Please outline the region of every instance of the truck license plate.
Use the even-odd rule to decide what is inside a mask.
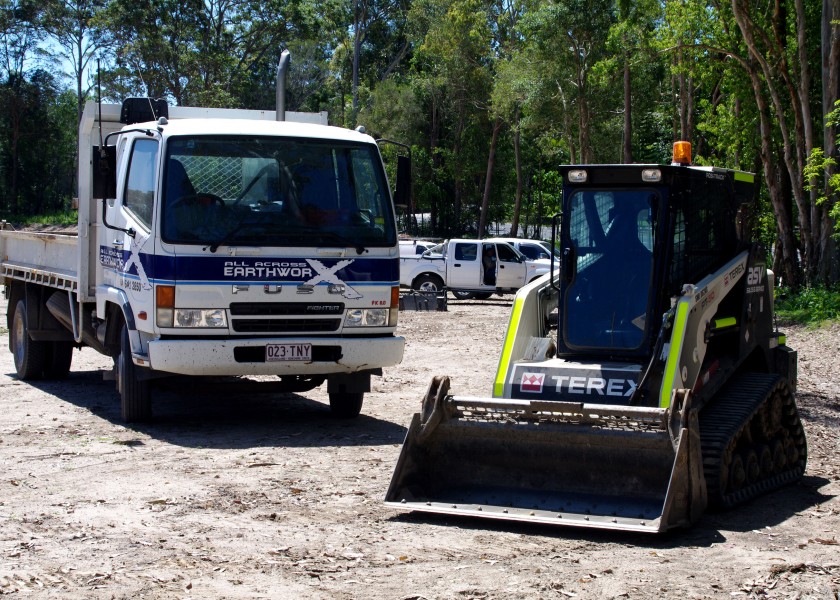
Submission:
[[[307,343],[299,343],[295,344],[266,344],[266,362],[285,361],[311,361],[312,349],[312,345]]]

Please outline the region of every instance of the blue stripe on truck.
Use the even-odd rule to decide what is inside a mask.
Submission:
[[[176,281],[187,284],[200,282],[245,283],[257,281],[286,282],[303,282],[311,279],[323,271],[334,274],[338,279],[350,283],[385,283],[395,286],[399,280],[399,257],[365,258],[347,257],[341,258],[279,257],[181,256],[154,255],[140,252],[139,257],[148,278],[157,282]],[[117,250],[107,246],[100,246],[100,264],[120,272],[130,257],[130,252]],[[128,270],[127,275],[137,275],[137,269],[133,264]],[[342,262],[347,263],[333,273],[333,269]]]

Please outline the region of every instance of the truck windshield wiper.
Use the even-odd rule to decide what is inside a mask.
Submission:
[[[247,221],[247,217],[243,217],[236,225],[236,226],[223,236],[206,247],[208,249],[214,254],[220,246],[228,244],[236,234],[240,232],[246,225],[253,226],[259,225],[265,218],[265,214],[255,221]]]
[[[345,246],[349,246],[354,248],[358,255],[368,252],[367,248],[359,242],[354,242],[345,237],[335,233],[331,232],[322,232],[329,237],[344,244]]]
[[[346,247],[351,247],[356,251],[358,255],[368,252],[368,249],[362,244],[357,241],[353,241],[346,237],[334,232],[311,228],[307,228],[303,230],[307,235],[311,234],[335,241]]]

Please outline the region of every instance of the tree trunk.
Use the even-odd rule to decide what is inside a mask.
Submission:
[[[354,37],[352,67],[352,101],[354,125],[358,109],[358,92],[359,82],[360,54],[363,35],[363,30],[366,11],[366,6],[363,0],[354,0]]]
[[[489,208],[489,199],[491,187],[493,171],[495,160],[495,154],[498,137],[502,124],[501,119],[497,117],[494,122],[492,135],[488,158],[483,197],[482,202],[478,232],[478,237],[482,238],[486,235],[487,215]]]
[[[633,163],[632,146],[632,115],[631,110],[632,106],[631,89],[631,76],[629,52],[625,52],[624,67],[624,122],[623,163],[628,164]]]
[[[837,23],[840,18],[840,0],[824,0],[822,11],[822,28],[821,37],[822,59],[822,102],[823,114],[828,114],[834,107],[840,96],[840,27]],[[827,199],[822,208],[822,229],[824,234],[821,239],[821,254],[820,277],[826,283],[835,283],[840,281],[840,258],[838,254],[837,240],[833,236],[836,225],[829,212],[838,200],[837,193],[832,191],[827,180],[839,170],[837,164],[827,167],[825,177],[825,194]],[[827,125],[824,134],[824,154],[826,158],[840,159],[837,150],[838,128],[834,125]]]
[[[513,139],[516,177],[516,184],[515,201],[510,234],[513,237],[517,237],[522,198],[523,186],[520,140],[521,135],[520,122],[520,111],[518,106],[514,118],[514,134]]]
[[[787,285],[797,287],[800,282],[797,255],[797,245],[793,233],[793,226],[780,184],[780,178],[777,171],[778,167],[771,144],[772,136],[769,107],[764,94],[764,90],[761,79],[755,69],[748,69],[760,119],[761,156],[766,185],[777,225],[777,237],[781,268],[780,275],[783,282]]]
[[[814,262],[815,246],[809,205],[805,198],[802,174],[805,162],[804,145],[804,126],[802,122],[801,100],[797,89],[792,85],[788,74],[785,70],[786,64],[783,56],[778,56],[771,50],[772,64],[760,50],[755,33],[761,38],[762,32],[757,30],[751,19],[748,7],[742,5],[743,0],[732,0],[731,4],[734,16],[750,54],[759,66],[763,77],[764,84],[774,109],[775,118],[783,138],[784,164],[792,183],[792,189],[798,212],[798,222],[805,275],[809,279],[814,276],[816,266]],[[787,113],[777,86],[779,79],[787,89],[790,97],[790,107],[793,111],[794,123],[793,132],[788,122]],[[782,69],[776,70],[777,63],[781,65]],[[770,135],[769,131],[764,135]]]

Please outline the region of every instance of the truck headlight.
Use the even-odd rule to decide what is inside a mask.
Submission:
[[[216,328],[227,327],[226,312],[222,309],[178,309],[176,308],[174,312],[174,326],[188,328]]]
[[[345,327],[382,327],[388,325],[388,321],[389,309],[381,308],[375,309],[354,309],[348,310],[345,320]]]

